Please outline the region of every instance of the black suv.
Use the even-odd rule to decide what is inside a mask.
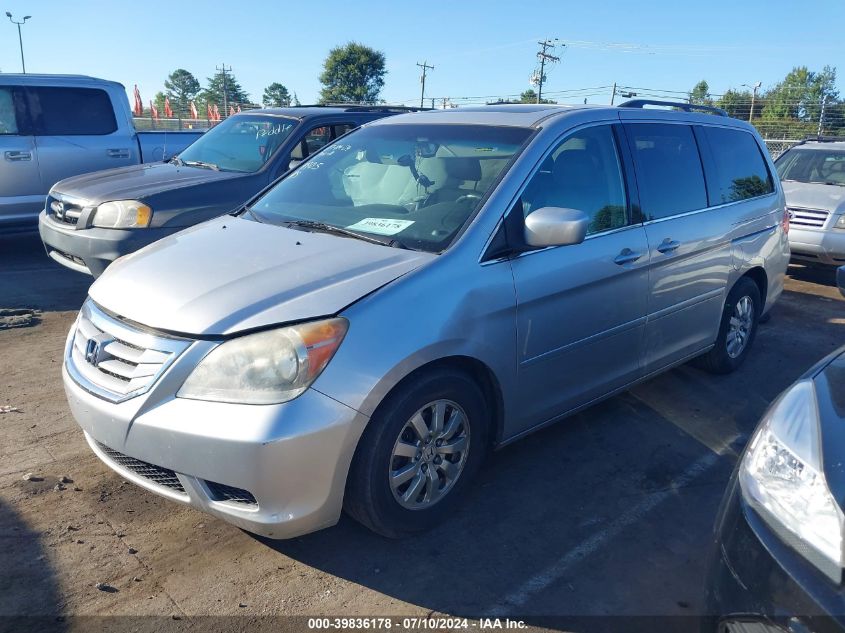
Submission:
[[[99,276],[113,260],[180,230],[236,209],[299,162],[348,131],[375,119],[417,109],[391,106],[307,106],[250,110],[231,116],[217,125],[176,156],[165,162],[132,166],[76,176],[59,182],[51,189],[39,224],[40,234],[49,256],[63,265],[77,271]]]

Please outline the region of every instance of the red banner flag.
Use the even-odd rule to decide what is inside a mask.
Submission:
[[[210,122],[211,121],[215,120],[211,104],[207,102],[207,118]]]
[[[195,103],[191,100],[190,106],[190,110],[191,118],[195,119],[199,118],[197,109]]]
[[[159,118],[159,113],[157,109],[152,100],[148,103],[150,104],[150,109],[151,115],[153,119],[158,120]]]
[[[236,113],[234,108],[231,104],[229,107],[229,116],[233,116]]]
[[[215,103],[213,107],[214,119],[216,121],[220,121],[221,117],[217,103],[216,105]]]
[[[164,113],[166,118],[173,118],[173,112],[168,97],[165,97],[164,106]]]
[[[136,83],[134,87],[134,106],[133,111],[134,115],[139,117],[143,115],[143,108],[141,96],[138,88]]]
[[[237,107],[237,112],[240,113],[241,111],[241,107],[239,104]]]

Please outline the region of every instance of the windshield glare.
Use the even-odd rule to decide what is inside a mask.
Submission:
[[[252,173],[262,168],[277,152],[297,123],[295,119],[275,116],[239,114],[226,119],[204,134],[180,154],[178,158],[187,163],[197,162],[213,165],[222,170]]]
[[[776,163],[776,167],[781,180],[794,181],[805,183],[819,183],[845,186],[845,151],[838,150],[794,149],[783,155]]]
[[[531,132],[524,128],[471,125],[433,125],[389,124],[363,128],[346,136],[309,159],[260,198],[249,210],[260,220],[277,224],[300,220],[320,222],[361,233],[387,237],[406,247],[435,252],[443,250],[477,209],[482,199]]]

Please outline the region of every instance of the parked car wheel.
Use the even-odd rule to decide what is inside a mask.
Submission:
[[[696,359],[698,366],[711,373],[724,374],[732,372],[742,364],[752,345],[756,334],[762,308],[762,303],[758,287],[751,279],[744,277],[739,279],[729,293],[724,307],[719,331],[715,346],[706,354]]]
[[[460,503],[466,489],[481,465],[488,448],[488,412],[481,389],[469,376],[461,372],[447,369],[427,373],[401,386],[387,398],[370,421],[359,443],[348,477],[344,505],[346,512],[371,530],[390,538],[398,538],[427,530],[451,514]]]

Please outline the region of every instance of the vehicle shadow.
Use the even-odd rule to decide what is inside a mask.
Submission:
[[[619,630],[624,616],[642,620],[642,630],[653,630],[654,618],[661,619],[661,630],[673,630],[667,619],[679,617],[679,630],[690,630],[690,619],[703,609],[704,561],[709,544],[709,527],[734,463],[732,456],[708,456],[708,468],[682,484],[677,484],[708,451],[654,409],[626,393],[491,455],[463,508],[451,519],[429,533],[396,542],[375,535],[345,516],[336,527],[285,542],[254,537],[281,554],[365,588],[361,595],[348,599],[339,615],[379,615],[368,611],[366,593],[370,589],[409,606],[393,608],[400,613],[418,614],[420,607],[428,612],[476,619],[494,616],[522,619],[527,625],[563,630],[594,631]],[[760,412],[748,411],[744,426],[752,429]],[[628,620],[625,630],[639,629]]]
[[[790,263],[786,274],[793,279],[809,283],[832,287],[836,287],[836,267],[797,263]]]
[[[40,538],[8,504],[0,501],[0,570],[0,633],[23,631],[41,631],[57,633],[67,630],[67,625],[62,615],[61,595],[56,573],[52,567],[47,553],[42,546]]]
[[[85,299],[88,289],[93,281],[92,277],[69,270],[50,259],[46,253],[37,231],[31,232],[0,235],[0,309],[27,309],[43,311],[77,311]]]

